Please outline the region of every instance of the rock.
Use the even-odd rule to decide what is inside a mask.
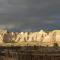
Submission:
[[[0,32],[0,43],[10,43],[17,42],[15,43],[26,42],[39,42],[40,45],[45,46],[53,46],[54,43],[57,43],[59,47],[60,45],[60,30],[55,30],[48,32],[48,33],[42,30],[41,30],[37,32],[9,32],[6,30],[1,29]]]

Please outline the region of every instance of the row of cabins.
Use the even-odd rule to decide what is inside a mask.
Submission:
[[[37,32],[9,32],[6,30],[0,30],[0,43],[6,42],[4,43],[14,42],[18,42],[16,43],[23,42],[39,42],[41,45],[45,46],[50,45],[48,46],[53,46],[53,43],[58,43],[56,44],[60,45],[60,30],[55,30],[48,32],[48,33],[42,30],[41,30]]]

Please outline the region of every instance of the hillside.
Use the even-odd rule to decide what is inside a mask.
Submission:
[[[28,46],[26,45],[30,46],[31,44],[31,46],[35,45],[39,46],[37,45],[44,46],[52,46],[56,43],[59,47],[60,45],[60,30],[55,30],[47,32],[46,32],[42,30],[41,30],[37,32],[10,32],[6,30],[0,29],[0,45],[5,46],[3,45],[10,46],[14,45],[17,46]]]

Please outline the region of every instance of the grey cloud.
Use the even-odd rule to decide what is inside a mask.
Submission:
[[[10,26],[12,26],[7,24],[13,24],[12,27],[13,28],[16,28],[17,26],[17,29],[25,29],[29,30],[30,28],[35,29],[40,28],[44,28],[46,26],[50,27],[49,26],[49,25],[54,24],[58,24],[60,21],[59,22],[60,18],[59,19],[60,15],[60,0],[0,0],[0,25],[4,25],[8,26],[6,25]],[[14,24],[14,27],[13,26]]]
[[[57,24],[58,22],[56,23],[57,20],[54,20],[55,19],[55,17],[53,17],[54,15],[60,15],[60,8],[59,7],[60,7],[60,3],[59,3],[60,1],[58,0],[57,2],[56,0],[18,0],[18,1],[15,0],[15,3],[14,0],[13,0],[13,3],[12,0],[9,1],[11,6],[9,7],[11,9],[9,10],[9,18],[14,19],[15,18],[18,21],[23,23],[23,25],[21,25],[22,27],[21,28],[29,28],[30,27],[30,28],[36,28],[37,29],[37,28],[42,28],[43,27],[44,28],[45,26],[44,25],[46,25],[46,26],[48,25],[49,26],[50,24]],[[43,25],[43,24],[45,24]],[[20,2],[21,2],[21,3]],[[20,4],[19,3],[20,3]],[[12,5],[11,4],[12,4]],[[50,21],[51,20],[51,21]],[[58,20],[59,21],[59,20]],[[17,23],[18,24],[18,23]]]
[[[0,13],[4,13],[3,14],[7,13],[8,10],[7,9],[8,5],[7,7],[8,3],[8,0],[0,0]]]
[[[5,28],[9,29],[16,28],[15,25],[11,24],[4,24],[6,25],[3,24],[1,25],[0,26],[1,29],[7,29]]]
[[[8,7],[9,9],[8,10],[10,13],[9,13],[11,17],[11,15],[20,15],[21,16],[22,15],[24,17],[24,16],[27,17],[27,16],[41,16],[42,15],[44,17],[44,16],[47,16],[55,13],[51,13],[55,11],[56,12],[55,10],[56,10],[57,6],[59,7],[60,5],[59,3],[60,1],[55,2],[55,0],[46,0],[44,1],[44,0],[38,0],[36,1],[36,0],[15,0],[15,1],[14,0],[8,0],[9,1]],[[21,2],[21,3],[20,2]],[[20,4],[19,3],[20,3]],[[10,6],[10,7],[9,6]]]

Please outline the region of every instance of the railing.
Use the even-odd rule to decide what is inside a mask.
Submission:
[[[0,56],[0,60],[60,60],[60,55],[56,54],[57,55],[53,54],[31,54],[25,53],[27,54],[23,53],[25,54],[20,53],[20,54],[13,53],[9,56],[8,54],[4,56]]]
[[[51,47],[47,47],[35,46],[25,46],[15,47],[11,46],[13,47],[8,47],[0,46],[0,60],[60,60],[60,48]]]
[[[20,46],[18,47],[14,46],[16,47],[11,46],[11,47],[0,46],[0,60],[60,60],[60,47],[55,48],[57,47],[48,47],[34,46]]]

